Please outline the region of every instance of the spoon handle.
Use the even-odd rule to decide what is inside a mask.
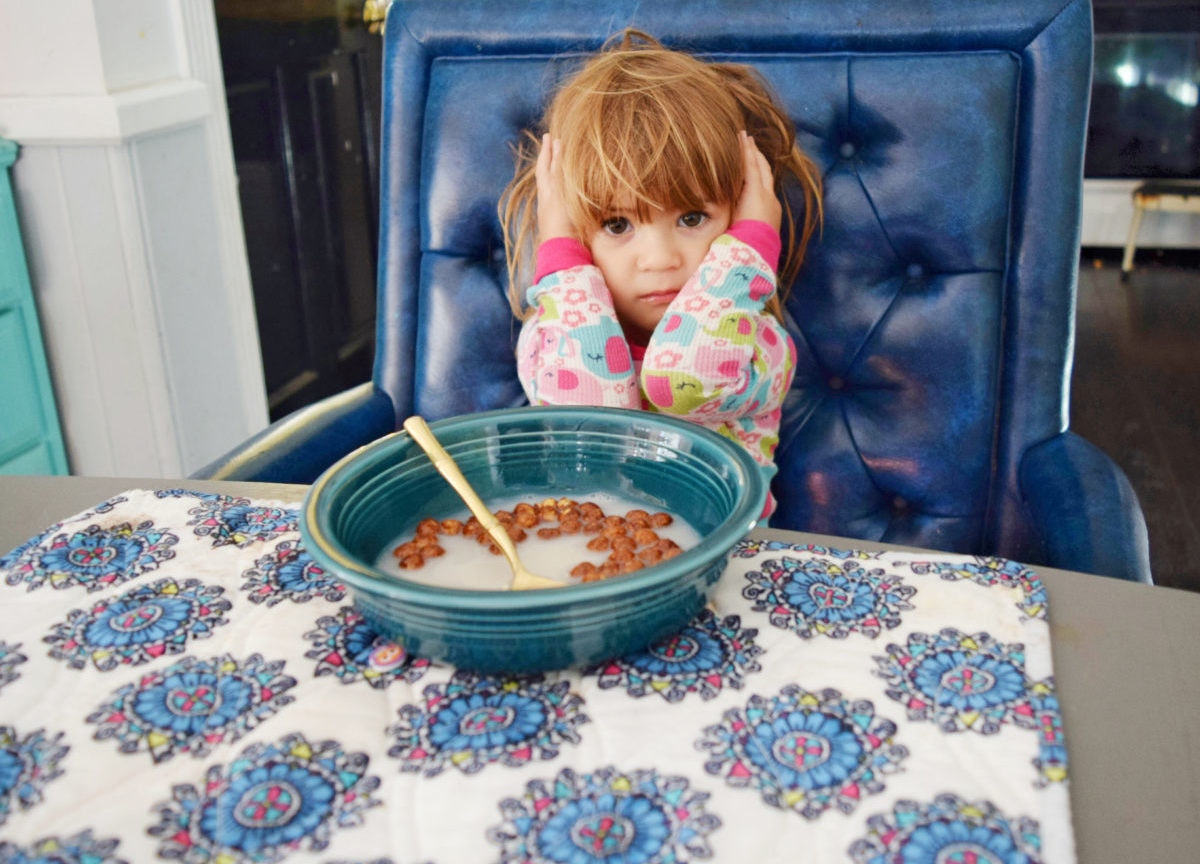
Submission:
[[[419,416],[411,416],[404,421],[403,427],[430,458],[439,472],[455,490],[467,505],[470,511],[498,544],[507,557],[511,560],[516,556],[515,547],[506,531],[469,483],[452,457],[448,454],[432,432],[425,420]]]
[[[507,559],[514,574],[513,588],[519,590],[547,587],[560,587],[560,583],[531,574],[521,562],[512,539],[467,480],[454,460],[445,450],[422,417],[415,415],[404,420],[403,427],[429,457],[440,474],[449,482]]]

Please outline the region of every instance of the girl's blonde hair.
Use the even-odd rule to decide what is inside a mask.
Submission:
[[[796,145],[794,125],[776,103],[764,81],[748,66],[703,61],[689,54],[667,49],[649,35],[630,29],[611,39],[557,91],[543,119],[544,131],[561,141],[561,187],[570,220],[584,240],[617,205],[632,201],[638,219],[658,208],[698,210],[707,202],[735,207],[742,186],[744,169],[737,134],[744,128],[770,163],[783,209],[785,247],[771,311],[779,317],[781,299],[797,275],[807,243],[821,218],[820,177],[815,165]],[[510,303],[517,317],[524,317],[523,296],[533,274],[537,231],[535,166],[542,136],[529,130],[517,148],[517,171],[500,200],[499,210],[507,253]],[[797,229],[783,186],[789,177],[798,182],[804,201],[803,221]]]

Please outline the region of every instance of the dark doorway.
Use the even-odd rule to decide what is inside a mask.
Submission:
[[[363,0],[217,0],[215,5],[234,153],[271,420],[370,378],[374,351],[375,299],[378,217],[378,153],[382,39],[363,22]]]

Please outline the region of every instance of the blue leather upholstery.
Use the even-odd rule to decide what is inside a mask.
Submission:
[[[800,361],[785,413],[778,459],[776,526],[1022,560],[1149,582],[1146,531],[1136,497],[1116,465],[1067,430],[1068,387],[1072,355],[1084,139],[1091,70],[1091,10],[1087,0],[880,0],[803,2],[611,2],[398,0],[392,7],[385,36],[382,220],[377,353],[373,384],[336,404],[313,406],[202,472],[202,476],[308,481],[336,458],[418,412],[430,419],[525,403],[512,356],[517,328],[505,301],[505,266],[495,202],[513,170],[509,144],[540,115],[547,90],[586,52],[626,25],[639,27],[672,46],[757,65],[786,105],[825,179],[825,222],[786,305]]]

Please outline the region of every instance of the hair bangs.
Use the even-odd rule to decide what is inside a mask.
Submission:
[[[643,69],[637,61],[659,52],[639,51],[587,86],[577,88],[575,98],[557,107],[551,131],[563,144],[563,178],[575,223],[596,225],[614,211],[632,212],[642,220],[658,209],[700,209],[706,204],[733,204],[742,183],[742,162],[736,134],[743,127],[739,110],[720,81],[713,80],[711,89],[698,85],[697,74],[702,82],[709,77],[705,66],[687,57],[685,67],[664,74],[660,56],[653,65]]]

